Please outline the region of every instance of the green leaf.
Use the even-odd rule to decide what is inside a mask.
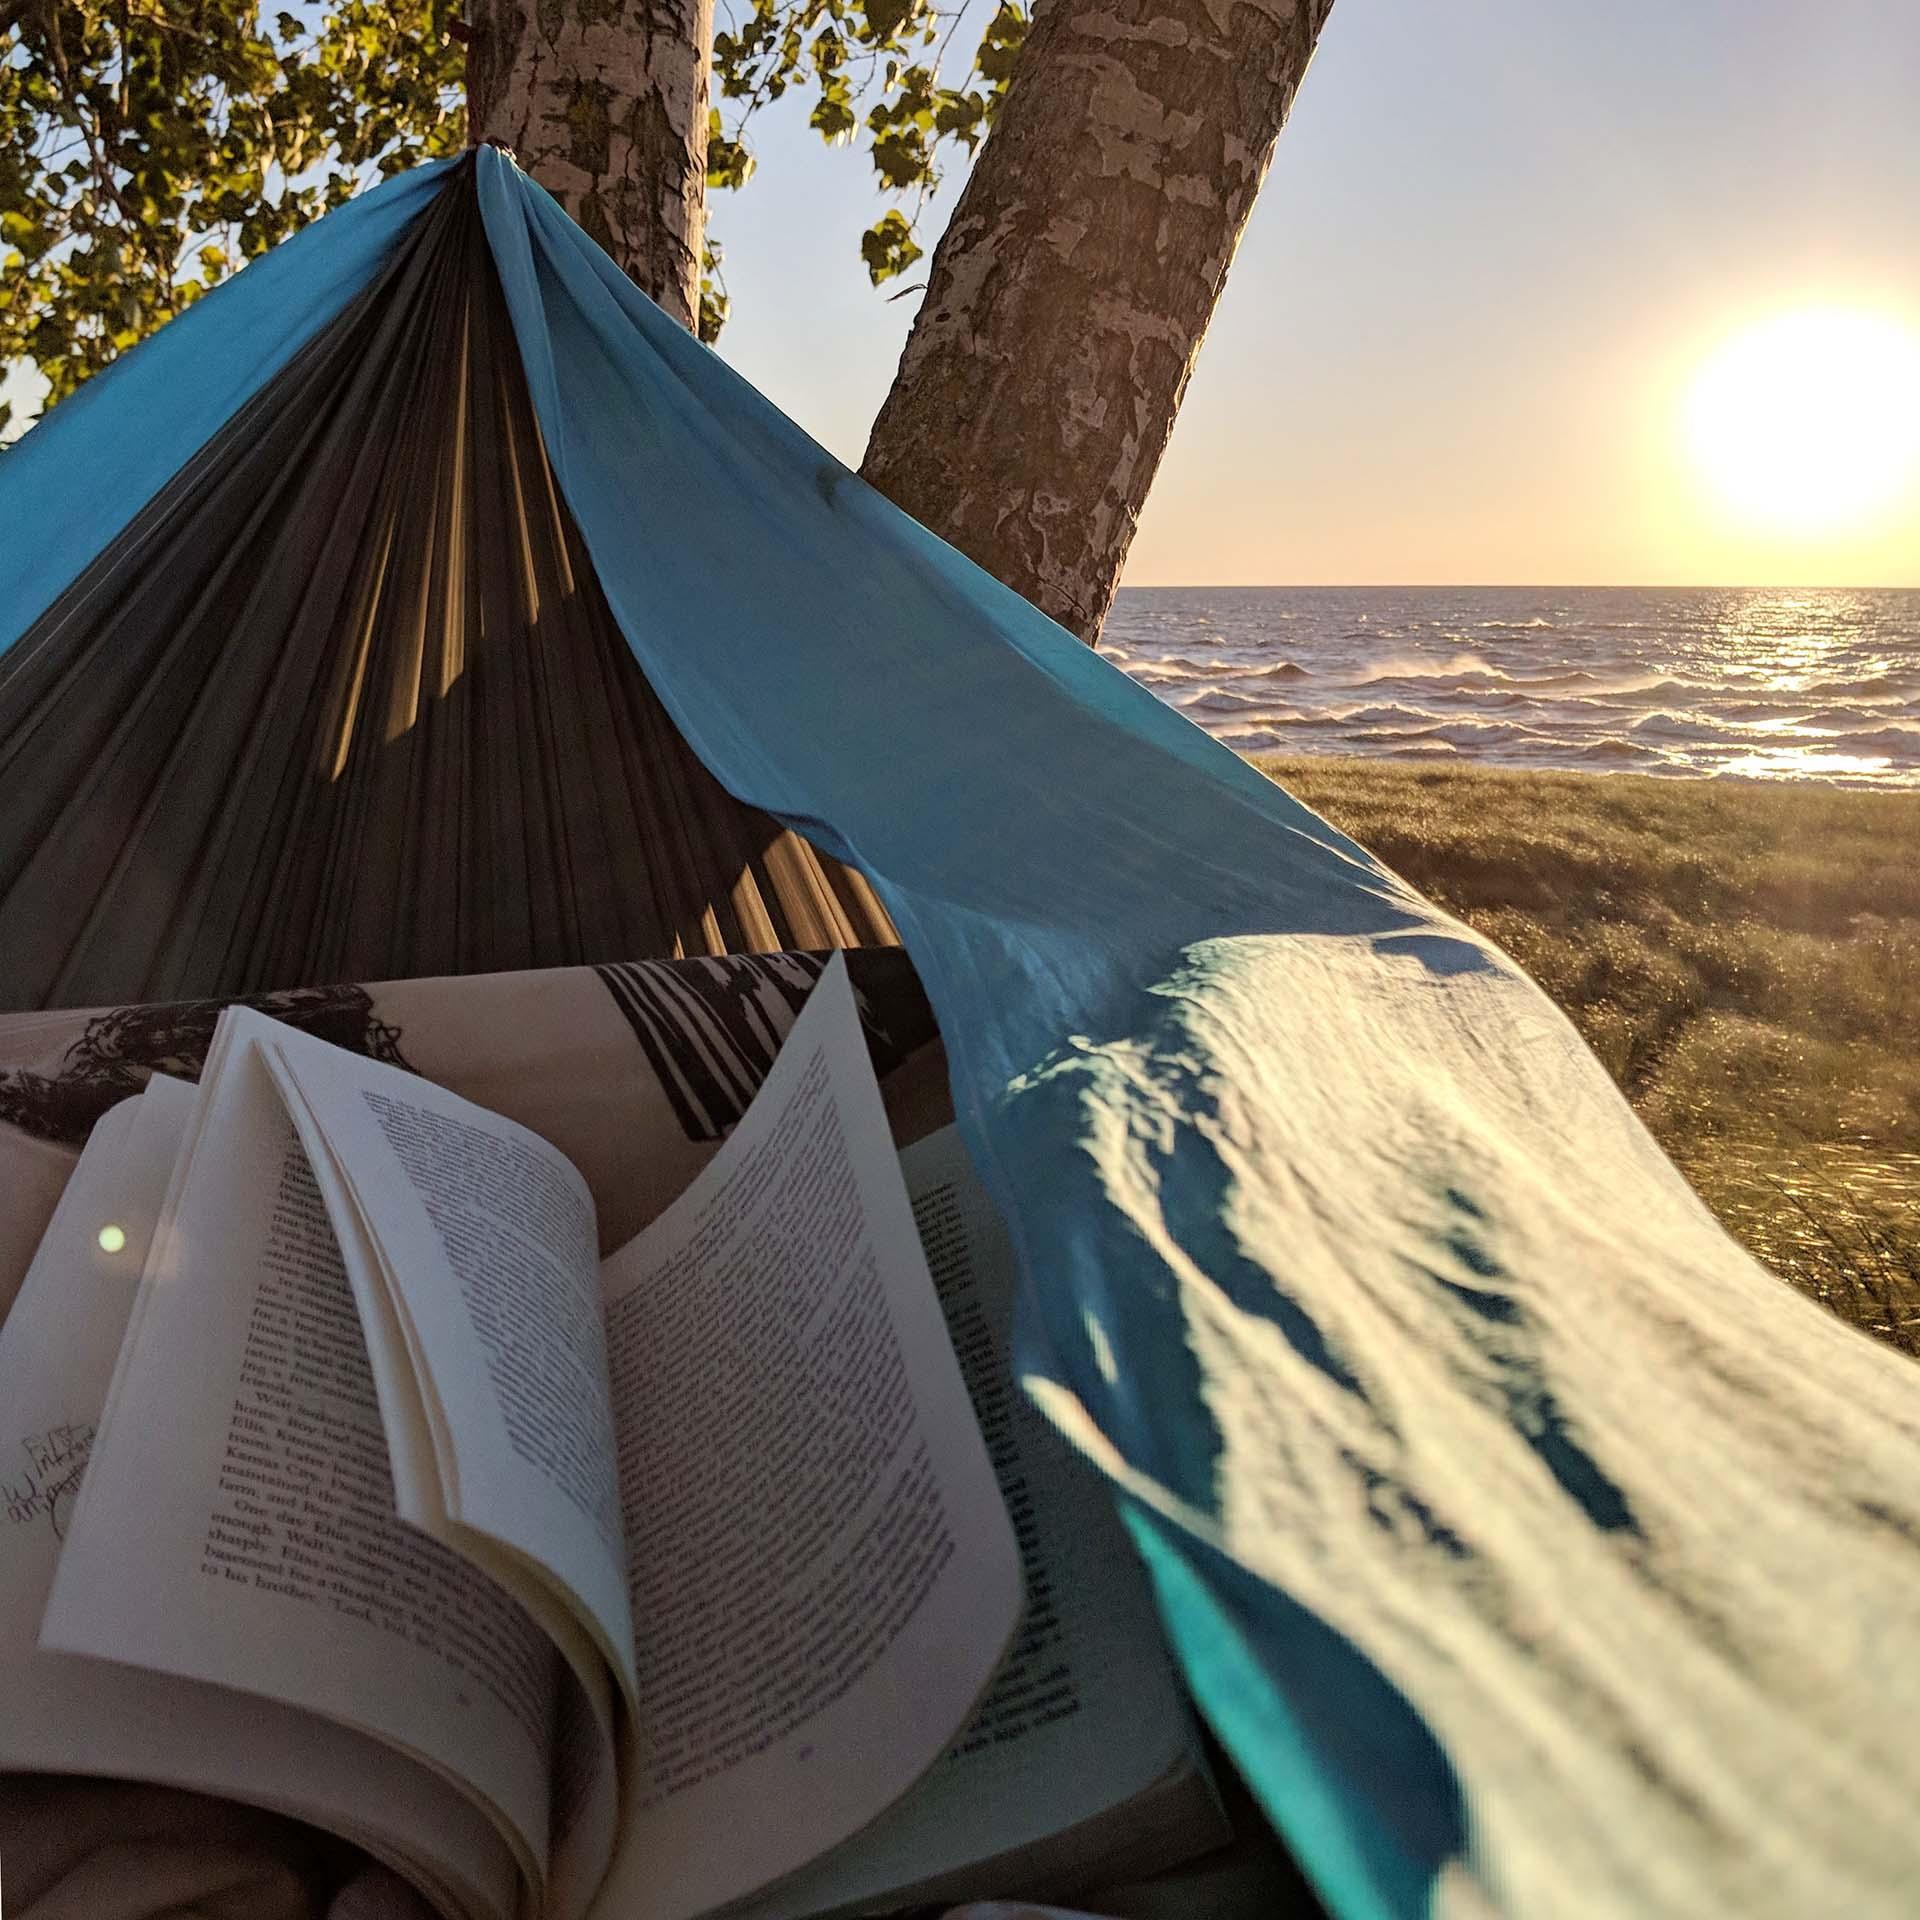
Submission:
[[[927,145],[919,129],[911,125],[876,134],[872,148],[873,165],[888,187],[900,190],[931,183],[932,173]]]
[[[715,132],[710,132],[707,157],[707,183],[711,189],[736,189],[744,187],[755,171],[756,161],[752,153],[741,143],[727,139]]]
[[[820,96],[809,117],[809,122],[830,144],[851,136],[856,127],[851,88],[842,74],[835,72],[823,77]]]
[[[902,273],[922,256],[923,251],[915,241],[911,224],[897,208],[886,214],[861,236],[860,250],[873,285],[878,286]]]
[[[716,342],[730,313],[730,299],[720,272],[724,254],[719,243],[708,240],[703,243],[702,266],[699,294],[698,338],[710,345]]]
[[[907,23],[914,9],[914,0],[860,0],[865,29],[862,37],[878,47],[892,42]]]
[[[1021,7],[1004,0],[984,30],[975,58],[975,70],[992,85],[996,100],[1011,75],[1017,54],[1024,43],[1029,25],[1028,17]]]

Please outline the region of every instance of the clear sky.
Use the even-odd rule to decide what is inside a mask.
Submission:
[[[1692,380],[1711,350],[1745,325],[1802,305],[1861,307],[1920,343],[1920,0],[1337,0],[1229,280],[1134,546],[1127,583],[1537,582],[1920,585],[1920,401],[1905,389],[1878,405],[1879,373],[1868,366],[1859,463],[1906,471],[1876,508],[1756,518],[1721,499],[1752,459],[1796,461],[1789,428],[1807,376],[1761,363],[1732,389],[1733,416],[1698,466],[1689,437]],[[761,170],[745,191],[713,203],[735,312],[722,353],[843,458],[857,461],[916,304],[869,291],[852,242],[877,207],[863,155],[824,149],[795,112],[755,123]]]
[[[1131,554],[1128,583],[1655,583],[1920,585],[1920,0],[1337,0],[1229,280]],[[735,306],[723,354],[837,453],[856,464],[918,301],[869,289],[854,241],[882,204],[863,153],[824,148],[792,99],[754,123],[759,174],[711,209]],[[1703,360],[1741,328],[1808,305],[1859,309],[1907,354],[1883,366],[1868,332],[1814,328],[1796,359],[1735,351],[1703,417],[1694,383]],[[1878,474],[1877,500],[1847,503],[1847,475]],[[930,240],[958,189],[957,173],[926,218]],[[1836,407],[1848,420],[1837,447],[1822,427]],[[1851,379],[1835,398],[1816,376]]]

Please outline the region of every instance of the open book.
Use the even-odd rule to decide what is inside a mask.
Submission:
[[[1102,1488],[1013,1391],[1005,1356],[1012,1255],[951,1131],[896,1156],[839,962],[817,986],[747,1116],[675,1205],[603,1263],[585,1183],[546,1141],[429,1083],[238,1008],[225,1014],[198,1091],[160,1078],[98,1123],[0,1338],[0,1768],[141,1777],[248,1800],[322,1824],[396,1866],[447,1916],[677,1920],[727,1906],[775,1917],[972,1893],[1045,1891],[1170,1862],[1224,1837],[1143,1585]]]

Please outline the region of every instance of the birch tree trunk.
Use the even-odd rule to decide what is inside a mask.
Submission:
[[[862,473],[904,509],[1089,642],[1096,640],[1228,268],[1332,0],[1045,0],[1022,49],[997,119],[932,261],[927,294],[869,441]]]
[[[472,0],[468,62],[469,116],[473,138],[503,144],[665,311],[691,330],[697,326],[708,140],[708,69],[713,0]]]

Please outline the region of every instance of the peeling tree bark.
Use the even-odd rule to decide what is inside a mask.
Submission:
[[[666,312],[690,330],[697,326],[701,248],[705,218],[708,65],[712,30],[711,0],[472,0],[468,65],[469,114],[472,137],[502,143]]]
[[[1332,0],[1048,0],[1038,11],[996,122],[933,258],[927,294],[868,444],[862,473],[907,511],[1086,640],[1096,640],[1227,270]]]

